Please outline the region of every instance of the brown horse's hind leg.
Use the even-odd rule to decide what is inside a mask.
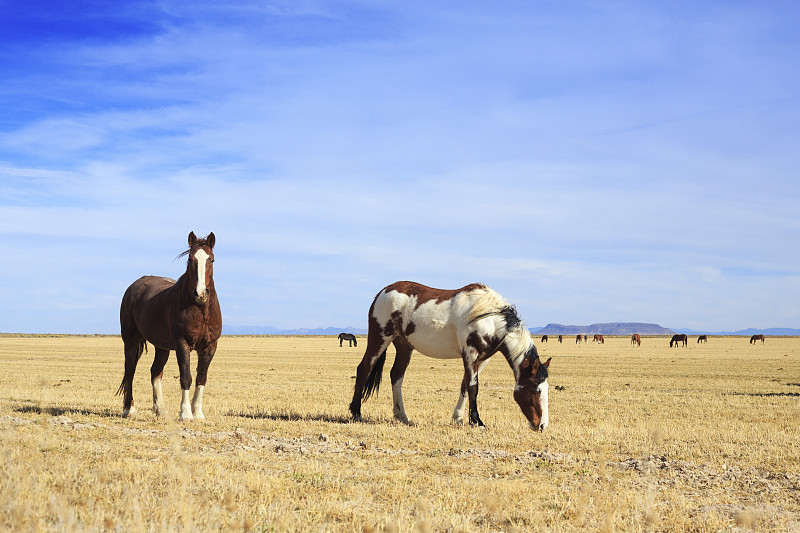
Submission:
[[[413,349],[407,341],[401,338],[397,338],[393,341],[396,351],[395,360],[390,373],[393,395],[393,407],[394,417],[401,422],[411,425],[405,411],[402,396],[402,385],[404,374],[409,364]]]
[[[122,416],[127,417],[135,415],[136,410],[134,406],[133,394],[132,390],[133,386],[133,379],[138,361],[141,356],[145,346],[144,340],[129,340],[124,343],[125,362],[123,379],[117,394],[123,394],[123,411]]]
[[[164,404],[162,390],[162,379],[164,367],[168,359],[169,353],[169,349],[156,348],[154,360],[151,369],[151,382],[153,390],[153,409],[157,417],[166,416],[167,412]]]

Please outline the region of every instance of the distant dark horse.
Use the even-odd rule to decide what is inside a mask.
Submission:
[[[583,335],[578,334],[577,336],[576,334],[576,344],[579,343],[581,343],[584,339]]]
[[[765,338],[766,337],[762,334],[755,334],[757,335],[752,335],[750,339],[750,344],[756,344],[756,342],[760,340],[763,345]]]
[[[543,343],[547,343],[548,341],[548,335],[543,335],[541,338],[541,342]]]
[[[631,340],[631,344],[633,345],[640,346],[641,344],[641,339],[639,334],[632,334]]]
[[[348,341],[350,347],[355,346],[357,347],[357,340],[354,334],[348,333],[340,333],[338,336],[341,348],[343,341]]]
[[[700,335],[699,337],[698,335],[697,343],[702,343],[700,342],[707,343],[708,340],[706,335]]]
[[[558,338],[558,342],[561,343],[563,342],[563,335],[559,335]]]
[[[593,342],[597,343],[604,344],[604,339],[603,335],[598,334],[594,334],[593,341]]]
[[[360,420],[362,401],[378,390],[389,344],[394,344],[396,354],[390,374],[392,388],[394,417],[404,423],[409,423],[402,400],[402,384],[413,350],[437,359],[462,359],[464,371],[457,403],[453,413],[453,421],[463,423],[465,404],[468,404],[468,422],[479,427],[484,426],[479,416],[477,404],[478,376],[493,354],[500,351],[513,371],[515,382],[513,396],[533,430],[544,430],[549,424],[548,397],[548,371],[550,360],[541,361],[531,335],[513,307],[497,293],[484,285],[473,284],[454,290],[435,289],[411,281],[399,281],[382,289],[373,300],[368,313],[369,329],[365,353],[358,367],[350,410],[354,420]]]
[[[686,334],[675,334],[670,341],[670,347],[673,347],[673,342],[676,347],[679,346],[679,343],[683,343],[683,347],[687,347],[688,337]]]
[[[189,249],[178,256],[188,256],[186,271],[177,281],[165,277],[144,276],[129,286],[123,297],[120,310],[121,336],[124,343],[125,359],[124,377],[116,394],[123,394],[123,417],[134,416],[133,379],[138,361],[149,342],[155,346],[155,355],[151,370],[151,382],[153,390],[154,410],[157,416],[167,415],[162,396],[162,374],[171,349],[175,351],[178,363],[182,395],[180,419],[205,419],[202,409],[202,397],[209,365],[215,353],[222,326],[221,312],[213,280],[213,271],[215,235],[211,233],[204,239],[198,239],[192,231],[188,237]],[[198,356],[195,392],[190,404],[189,395],[192,379],[190,365],[190,353],[194,349]]]

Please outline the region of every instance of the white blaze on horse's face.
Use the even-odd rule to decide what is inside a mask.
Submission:
[[[531,429],[544,431],[549,424],[548,392],[549,388],[548,382],[545,379],[539,386],[537,390],[540,394],[541,416],[539,427],[534,427],[531,422]]]
[[[207,299],[208,293],[206,285],[206,278],[207,260],[211,256],[201,248],[195,252],[194,256],[197,261],[197,285],[195,291],[195,298],[199,303],[203,303]]]

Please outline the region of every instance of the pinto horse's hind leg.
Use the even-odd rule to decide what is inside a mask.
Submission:
[[[153,363],[151,367],[151,382],[153,390],[153,410],[157,417],[167,416],[167,411],[164,404],[162,390],[162,384],[163,370],[169,355],[169,349],[155,348],[155,355]]]
[[[390,373],[393,395],[393,409],[394,417],[401,422],[406,424],[411,425],[405,411],[402,396],[402,386],[404,374],[409,364],[413,349],[408,342],[401,338],[397,338],[393,341],[396,351],[395,360]]]
[[[361,403],[369,397],[373,392],[377,392],[380,384],[382,370],[386,355],[386,350],[392,338],[383,338],[379,331],[373,332],[371,324],[367,347],[361,362],[358,366],[353,397],[349,408],[354,420],[361,421]]]

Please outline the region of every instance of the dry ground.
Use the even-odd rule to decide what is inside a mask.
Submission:
[[[543,356],[551,356],[550,428],[544,433],[532,433],[511,397],[513,375],[502,357],[495,357],[482,375],[479,404],[488,431],[451,425],[450,418],[461,377],[461,361],[438,361],[414,354],[404,385],[406,410],[416,425],[409,427],[392,421],[387,367],[382,391],[363,405],[364,423],[349,423],[347,408],[363,348],[342,348],[333,337],[222,337],[212,366],[204,400],[206,423],[177,423],[174,416],[157,420],[152,413],[149,374],[153,352],[143,355],[134,384],[139,415],[133,420],[120,419],[121,399],[114,396],[123,374],[122,343],[118,337],[1,337],[0,345],[0,529],[20,531],[205,531],[209,530],[304,531],[800,531],[800,338],[768,338],[764,345],[750,346],[746,337],[712,337],[707,344],[670,349],[666,338],[644,338],[641,348],[631,347],[627,338],[607,338],[605,344],[537,343]],[[178,415],[180,395],[174,353],[165,370],[164,392],[172,414]]]

